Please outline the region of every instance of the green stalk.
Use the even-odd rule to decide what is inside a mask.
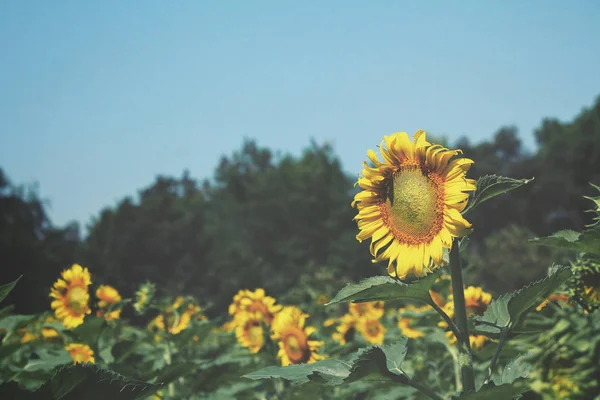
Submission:
[[[466,309],[464,294],[464,286],[463,282],[461,262],[458,245],[458,241],[454,239],[450,254],[450,266],[454,304],[454,309],[456,325],[460,333],[460,337],[457,337],[457,341],[459,353],[459,362],[461,369],[463,392],[475,392],[475,383],[471,352],[470,348]]]
[[[508,329],[504,328],[501,331],[500,338],[495,350],[495,352],[489,366],[484,383],[485,385],[489,382],[494,369],[497,362],[508,333]]]

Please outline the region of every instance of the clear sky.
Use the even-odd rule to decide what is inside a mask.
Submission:
[[[384,134],[421,129],[454,139],[464,134],[476,142],[487,138],[503,125],[516,124],[527,148],[535,148],[533,132],[545,116],[569,120],[600,95],[600,0],[457,1],[169,1],[0,1],[0,165],[14,183],[39,183],[39,194],[50,201],[49,214],[56,225],[75,219],[85,224],[103,208],[153,182],[156,173],[179,176],[187,168],[195,178],[211,177],[221,155],[239,149],[245,136],[258,139],[258,144],[298,155],[313,139],[332,143],[347,172],[358,175],[367,150],[379,143]]]

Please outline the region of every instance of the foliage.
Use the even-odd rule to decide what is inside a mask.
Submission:
[[[350,200],[355,190],[330,147],[313,144],[301,156],[277,155],[249,140],[230,156],[223,157],[212,178],[201,183],[185,173],[179,178],[160,176],[134,199],[129,197],[106,209],[90,223],[88,236],[81,241],[77,226],[53,227],[35,190],[12,185],[0,169],[0,251],[8,264],[0,291],[0,301],[10,305],[0,310],[0,398],[146,398],[150,399],[299,398],[460,398],[469,399],[529,397],[591,399],[598,380],[600,277],[598,210],[590,218],[583,204],[591,200],[600,207],[588,182],[600,182],[600,99],[569,124],[546,119],[536,134],[539,147],[534,154],[523,150],[514,128],[501,128],[491,140],[474,145],[462,139],[459,146],[473,160],[477,189],[466,208],[476,233],[457,242],[442,263],[450,265],[412,282],[375,275],[365,244],[358,245]],[[96,299],[82,320],[67,328],[63,315],[49,313],[49,290],[63,268],[78,261],[94,272],[93,289],[112,284],[124,296]],[[87,285],[59,286],[54,296],[68,309],[88,310],[87,298],[75,289],[87,290]],[[546,277],[541,276],[548,265],[565,263],[569,256],[571,267],[551,267]],[[468,269],[461,269],[460,256],[467,258]],[[490,301],[489,290],[496,294],[511,291]],[[470,286],[462,291],[463,275]],[[355,310],[367,304],[364,315]]]

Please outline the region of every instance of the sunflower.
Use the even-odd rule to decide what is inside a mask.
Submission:
[[[52,328],[41,327],[41,333],[42,337],[46,340],[52,340],[57,338],[60,336],[59,332]],[[51,316],[47,316],[44,320],[45,325],[46,324],[51,323],[56,321],[56,319],[55,318]]]
[[[54,309],[56,318],[62,321],[65,328],[69,329],[74,328],[82,324],[86,314],[90,314],[88,286],[91,285],[91,276],[87,268],[82,268],[79,264],[74,264],[71,268],[62,272],[62,279],[58,279],[54,284],[51,290],[50,297],[54,299],[51,303],[51,308]]]
[[[317,297],[316,302],[317,305],[324,305],[329,301],[329,297],[325,294],[322,294]]]
[[[142,314],[145,310],[152,299],[154,295],[155,291],[155,284],[147,282],[139,286],[139,290],[135,292],[136,300],[133,306],[137,314]]]
[[[80,363],[86,363],[90,362],[93,363],[95,362],[93,350],[87,345],[83,344],[68,344],[65,348],[69,353],[75,364]]]
[[[487,309],[488,303],[489,305],[492,299],[491,294],[484,291],[481,287],[468,286],[464,291],[465,304],[467,313],[468,316],[477,315],[482,315]],[[453,296],[452,293],[449,297],[449,301],[453,303]]]
[[[119,319],[122,310],[121,308],[114,310],[107,314],[106,313],[111,306],[116,303],[120,302],[122,299],[117,290],[111,286],[107,285],[102,285],[97,288],[96,292],[96,296],[99,300],[97,305],[99,309],[96,316],[105,318],[106,321],[114,320],[115,319]]]
[[[374,302],[349,303],[349,313],[353,315],[358,318],[367,317],[373,318],[377,319],[382,317],[384,313],[384,301],[376,301]]]
[[[412,319],[404,317],[402,317],[398,319],[398,327],[403,335],[408,338],[413,339],[421,337],[425,336],[424,332],[418,330],[410,327],[410,325],[412,321]]]
[[[38,340],[39,336],[31,332],[26,328],[23,328],[16,331],[20,334],[22,334],[20,341],[20,343],[24,344],[30,342]]]
[[[356,217],[360,231],[356,237],[359,242],[371,238],[370,250],[375,262],[388,259],[388,273],[401,279],[412,273],[419,277],[443,264],[443,249],[451,248],[453,238],[461,237],[471,232],[471,224],[462,217],[461,213],[467,205],[468,193],[476,189],[476,181],[464,177],[473,161],[466,158],[452,158],[460,154],[461,150],[450,150],[440,145],[432,145],[426,141],[425,131],[416,131],[412,143],[405,131],[384,137],[380,149],[384,162],[380,162],[373,150],[367,151],[371,166],[365,162],[362,174],[357,183],[363,191],[356,194],[352,203],[359,211]]]
[[[424,306],[416,307],[416,306],[412,304],[408,304],[407,306],[399,308],[398,311],[400,313],[410,312],[415,313],[422,313],[429,310],[430,308],[431,307],[427,304],[422,305]]]
[[[469,339],[470,347],[473,349],[478,349],[482,348],[485,343],[488,339],[486,336],[482,335],[469,334]]]
[[[244,347],[248,348],[251,353],[255,354],[263,347],[265,342],[262,315],[257,312],[255,313],[245,313],[241,314],[238,320],[238,323],[235,329],[236,337],[239,343]]]
[[[482,290],[482,288],[470,286],[464,290],[464,294],[467,316],[482,315],[486,310],[492,299],[492,295]],[[480,349],[487,340],[487,336],[470,334],[469,341],[472,348]],[[454,307],[453,296],[451,293],[444,309],[450,318],[454,318]],[[452,332],[446,332],[446,335],[452,344],[456,342],[456,338]],[[441,322],[437,325],[444,328],[448,328],[446,322]]]
[[[559,375],[555,374],[552,369],[549,374],[551,388],[556,398],[569,398],[574,395],[579,393],[580,391],[579,387],[572,380],[567,377],[567,374],[563,374]]]
[[[429,292],[432,299],[438,306],[443,308],[445,306],[446,302],[442,295],[435,291],[431,290]]]
[[[359,319],[356,329],[360,332],[366,341],[372,344],[377,345],[383,344],[386,329],[381,323],[379,319],[375,318],[364,317],[364,318]]]
[[[356,325],[358,321],[354,315],[350,314],[346,314],[339,319],[340,323],[337,327],[335,332],[332,334],[332,338],[338,342],[343,345],[353,340],[356,332]]]
[[[278,356],[281,360],[283,367],[291,364],[312,363],[325,357],[317,353],[318,349],[325,344],[321,341],[309,340],[310,335],[316,332],[315,328],[311,326],[305,326],[305,321],[308,316],[295,306],[289,306],[282,309],[274,318],[272,324],[272,338],[278,341],[279,349]]]
[[[151,331],[157,331],[155,330],[165,331],[165,315],[167,320],[167,329],[169,333],[176,335],[188,328],[193,317],[200,319],[207,319],[200,312],[201,308],[199,306],[189,303],[186,307],[182,307],[185,301],[184,297],[179,296],[174,300],[173,304],[165,309],[165,313],[157,315],[149,324],[148,327]]]
[[[540,304],[536,307],[536,311],[539,311],[546,307],[546,305],[550,303],[551,302],[560,303],[558,302],[564,303],[568,303],[570,298],[566,295],[561,293],[556,293],[551,295]]]
[[[253,292],[249,290],[241,290],[233,297],[233,302],[229,307],[229,314],[234,316],[239,312],[248,312],[253,313],[257,312],[261,314],[263,319],[267,324],[271,324],[276,314],[282,309],[282,305],[275,305],[276,300],[272,297],[265,295],[264,289],[258,288]]]

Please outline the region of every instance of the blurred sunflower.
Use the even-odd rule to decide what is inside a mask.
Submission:
[[[356,331],[357,318],[351,314],[344,314],[339,320],[340,324],[337,326],[336,331],[332,334],[332,338],[338,342],[342,345],[352,341],[354,338]]]
[[[272,338],[278,341],[279,349],[278,356],[281,360],[283,367],[291,364],[312,363],[325,357],[317,353],[318,349],[325,344],[321,341],[309,340],[309,337],[317,330],[311,326],[305,326],[305,321],[308,316],[295,306],[287,306],[277,313],[272,323]]]
[[[68,344],[65,348],[69,353],[75,364],[80,363],[86,363],[90,362],[93,363],[95,362],[93,350],[87,345],[83,344]]]
[[[97,316],[102,317],[107,321],[119,319],[122,310],[121,308],[114,310],[107,314],[106,313],[111,306],[116,303],[120,302],[122,299],[120,295],[116,289],[111,286],[107,285],[102,285],[97,288],[96,292],[96,296],[99,301],[97,305],[98,307]]]
[[[550,386],[554,395],[558,399],[562,398],[567,399],[579,393],[579,387],[565,374],[557,374],[554,370],[550,370],[548,378],[550,379]]]
[[[264,337],[265,332],[264,332],[262,316],[258,313],[244,313],[239,315],[238,324],[235,329],[236,337],[239,343],[244,347],[248,348],[253,354],[258,352],[264,345],[265,340]]]
[[[42,337],[46,340],[52,340],[57,338],[60,336],[59,332],[52,328],[41,327],[41,333]],[[51,316],[47,316],[44,320],[45,325],[46,324],[51,323],[56,321],[56,319],[55,318]]]
[[[446,303],[446,302],[442,295],[436,291],[430,290],[429,292],[432,299],[439,307],[444,307]]]
[[[137,314],[142,314],[145,310],[151,301],[154,295],[156,289],[154,283],[147,282],[139,286],[139,290],[135,292],[136,300],[133,306]]]
[[[30,331],[26,328],[24,328],[17,330],[18,331],[16,332],[22,335],[20,341],[23,344],[38,340],[39,336],[35,334]]]
[[[378,318],[363,317],[358,320],[356,327],[357,331],[359,331],[366,341],[372,344],[377,345],[383,344],[385,334],[386,330]]]
[[[425,336],[424,332],[418,330],[410,327],[411,322],[412,324],[412,319],[404,317],[400,317],[398,320],[398,327],[403,335],[408,338],[413,339],[421,337]]]
[[[155,330],[165,331],[165,315],[167,322],[167,331],[175,336],[188,328],[193,317],[200,319],[205,319],[207,318],[200,313],[201,308],[198,306],[190,303],[183,307],[185,301],[184,297],[179,296],[174,300],[173,304],[165,309],[165,313],[157,315],[149,324],[148,327],[151,331],[157,331]]]
[[[492,299],[491,294],[484,291],[479,287],[468,286],[464,291],[464,293],[467,316],[482,315],[486,310]],[[471,348],[480,349],[488,339],[486,336],[481,335],[469,334],[469,340]],[[450,318],[454,318],[454,305],[453,296],[451,293],[444,309]],[[451,344],[456,342],[456,338],[451,331],[445,333]],[[449,326],[444,322],[440,322],[438,326],[445,328]]]
[[[425,131],[415,132],[412,142],[405,132],[396,133],[385,137],[379,149],[384,161],[380,161],[373,150],[367,151],[371,166],[365,162],[362,174],[357,183],[363,190],[356,194],[352,203],[359,211],[356,217],[360,231],[356,239],[361,241],[371,238],[370,250],[375,262],[388,259],[388,273],[401,279],[411,273],[419,277],[443,264],[443,248],[451,248],[453,238],[465,236],[471,232],[471,224],[460,215],[467,205],[468,192],[476,190],[476,181],[464,178],[473,161],[466,158],[452,158],[460,154],[461,150],[450,150],[440,145],[432,145],[426,141]]]
[[[377,319],[382,317],[384,313],[384,301],[376,301],[374,302],[349,303],[349,313],[353,315],[358,318],[367,317],[373,318]]]
[[[258,288],[253,292],[249,290],[241,290],[233,297],[233,302],[229,307],[229,314],[234,315],[240,312],[248,312],[253,313],[257,312],[261,314],[263,319],[267,324],[271,324],[275,315],[282,309],[282,305],[275,305],[276,300],[272,297],[265,295],[264,289]]]
[[[91,276],[87,268],[82,268],[79,264],[74,264],[71,268],[62,272],[62,279],[58,279],[54,284],[51,290],[50,297],[54,299],[51,303],[51,308],[54,309],[56,318],[62,321],[63,325],[68,329],[74,328],[82,324],[86,314],[90,314],[88,286],[91,286]]]
[[[536,311],[539,311],[546,307],[548,304],[552,302],[557,303],[568,303],[570,298],[566,295],[561,293],[556,293],[551,295],[540,304],[536,307]]]

